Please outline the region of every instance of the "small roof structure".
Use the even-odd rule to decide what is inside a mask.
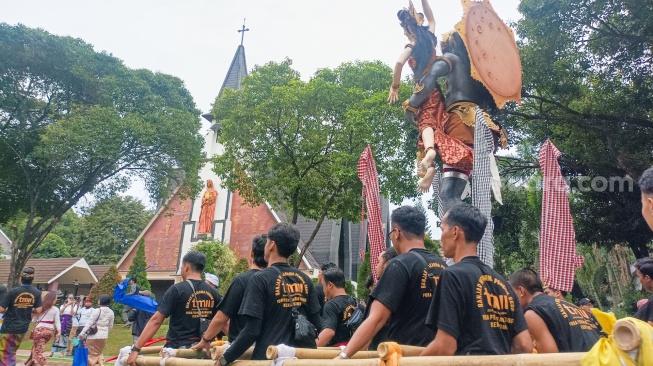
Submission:
[[[50,284],[55,281],[64,284],[73,283],[76,278],[82,284],[94,284],[98,282],[98,279],[89,265],[83,258],[49,258],[47,259],[31,259],[27,261],[26,266],[35,267],[35,277],[33,282],[36,284]],[[0,260],[0,279],[5,279],[9,277],[10,269],[10,260]]]

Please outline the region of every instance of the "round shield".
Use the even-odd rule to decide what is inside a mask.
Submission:
[[[506,102],[512,100],[520,102],[522,83],[522,68],[519,54],[512,31],[498,16],[487,1],[483,2],[466,1],[468,8],[462,21],[456,27],[463,37],[470,57],[472,73],[472,77],[483,83],[493,96],[500,109]]]

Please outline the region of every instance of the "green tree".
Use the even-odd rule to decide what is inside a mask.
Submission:
[[[225,293],[235,276],[234,272],[237,258],[236,254],[230,249],[229,245],[218,240],[214,240],[210,241],[205,241],[197,244],[192,248],[205,254],[207,258],[204,272],[215,274],[219,278],[220,282],[219,290],[221,293]]]
[[[357,299],[363,299],[367,300],[369,295],[369,291],[365,284],[367,279],[371,273],[371,268],[370,255],[369,250],[365,253],[364,261],[359,266],[357,281]]]
[[[611,178],[629,176],[636,180],[644,169],[650,166],[653,156],[653,61],[651,54],[653,42],[653,1],[616,0],[612,1],[556,0],[522,0],[519,7],[523,17],[518,24],[519,44],[524,72],[523,104],[507,111],[508,121],[517,142],[537,146],[549,137],[563,154],[560,160],[564,174],[573,178],[571,187],[579,187],[579,176]],[[637,257],[648,256],[652,236],[638,210],[640,195],[637,186],[633,189],[581,190],[574,195],[572,206],[578,241],[609,246],[627,242]]]
[[[112,265],[110,268],[99,281],[97,284],[92,287],[90,292],[89,297],[93,299],[94,304],[97,305],[98,304],[99,296],[103,294],[107,294],[113,297],[113,293],[116,285],[122,282],[122,279],[116,266]]]
[[[135,278],[136,282],[142,289],[150,291],[151,289],[151,285],[147,278],[147,274],[146,270],[145,270],[147,266],[145,254],[145,247],[144,238],[141,238],[136,254],[129,268],[128,272],[127,277]]]
[[[424,244],[426,249],[430,252],[438,255],[442,255],[441,248],[440,240],[435,240],[431,239],[430,235],[426,234],[424,240]]]
[[[388,87],[391,82],[391,69],[380,62],[365,62],[345,63],[334,69],[320,69],[307,83],[301,80],[298,73],[291,68],[291,61],[287,59],[280,63],[272,62],[254,69],[251,74],[242,80],[242,90],[228,90],[215,102],[213,113],[221,123],[221,134],[219,140],[225,147],[224,153],[214,158],[215,170],[229,189],[238,190],[248,204],[256,204],[265,201],[285,211],[289,222],[296,223],[299,215],[318,222],[313,232],[304,242],[297,264],[311,244],[323,221],[328,218],[343,218],[353,221],[360,219],[361,194],[362,185],[357,175],[357,163],[362,152],[368,144],[373,148],[383,194],[398,202],[406,196],[414,196],[416,180],[410,167],[414,158],[415,142],[409,139],[409,132],[414,129],[404,127],[400,108],[388,106],[385,102]]]
[[[74,246],[73,255],[84,257],[89,264],[97,264],[116,263],[127,250],[150,220],[152,212],[146,209],[140,201],[130,196],[116,196],[99,202],[88,210],[86,215],[82,218],[82,222],[79,228],[78,241],[79,245]]]
[[[34,252],[33,258],[66,258],[71,256],[71,248],[61,237],[53,233],[51,233],[46,236],[38,250]]]
[[[495,225],[494,236],[495,251],[494,262],[494,269],[499,273],[507,277],[515,271],[526,267],[538,270],[540,221],[542,193],[536,186],[537,180],[532,179],[523,186],[517,186],[511,183],[503,184],[502,189],[503,206],[494,201],[492,211]]]
[[[88,44],[79,39],[51,35],[44,30],[0,24],[0,75],[0,161],[0,222],[12,221],[22,210],[27,216],[25,231],[13,243],[9,284],[15,285],[20,270],[65,213],[89,193],[102,197],[127,188],[132,177],[141,177],[153,198],[165,197],[177,186],[197,189],[199,185],[197,173],[203,161],[202,150],[203,140],[199,133],[200,123],[193,99],[180,79],[164,74],[129,69],[118,59],[105,52],[98,53]]]

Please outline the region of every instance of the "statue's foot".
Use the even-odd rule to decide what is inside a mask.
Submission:
[[[425,156],[420,163],[420,168],[424,171],[426,171],[434,166],[434,162],[436,155],[436,153],[434,149],[430,149],[426,152]]]
[[[436,171],[434,167],[430,167],[430,168],[426,170],[426,174],[424,176],[420,181],[418,187],[418,191],[422,193],[426,193],[429,192],[431,186],[433,182],[433,181]]]

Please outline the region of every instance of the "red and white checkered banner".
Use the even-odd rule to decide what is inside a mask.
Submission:
[[[363,185],[362,194],[362,199],[361,222],[365,223],[365,209],[367,205],[367,217],[368,223],[367,232],[370,242],[370,255],[372,275],[377,280],[376,266],[378,262],[378,256],[386,247],[382,224],[382,218],[380,204],[380,194],[376,167],[370,145],[368,145],[360,156],[357,168],[358,172],[358,176]],[[361,236],[365,232],[361,230]]]
[[[555,289],[566,291],[572,291],[575,270],[581,266],[584,260],[582,256],[576,256],[575,233],[567,195],[567,186],[563,178],[559,164],[557,159],[561,156],[561,152],[547,139],[540,150],[538,159],[542,173],[543,183],[542,187],[543,191],[541,223],[540,254],[539,274],[544,284]]]

